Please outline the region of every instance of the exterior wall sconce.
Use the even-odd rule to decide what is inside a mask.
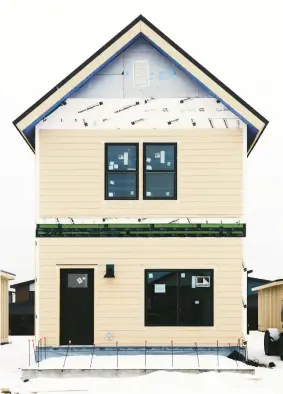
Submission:
[[[106,264],[106,272],[104,276],[104,278],[115,278],[114,269],[114,264]]]

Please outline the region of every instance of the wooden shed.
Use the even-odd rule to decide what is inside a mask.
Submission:
[[[282,279],[257,287],[253,288],[253,291],[258,291],[258,327],[259,331],[265,331],[271,328],[276,328],[280,331],[282,331],[283,297],[283,279]]]
[[[8,343],[9,335],[9,284],[8,286],[9,280],[13,280],[15,279],[15,275],[11,273],[1,270],[0,271],[0,343],[1,345],[7,343]]]

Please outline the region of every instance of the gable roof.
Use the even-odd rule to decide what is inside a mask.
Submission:
[[[99,71],[120,54],[137,39],[142,36],[160,52],[167,57],[189,76],[195,80],[212,95],[219,100],[238,117],[247,124],[248,138],[247,137],[248,145],[247,149],[249,155],[256,144],[268,123],[266,119],[200,64],[145,18],[141,14],[119,33],[83,63],[40,99],[16,119],[12,122],[33,151],[35,150],[34,138],[35,126],[43,119],[58,108],[62,103]]]

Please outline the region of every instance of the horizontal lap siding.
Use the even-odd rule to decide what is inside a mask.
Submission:
[[[258,304],[259,314],[258,319],[259,331],[264,331],[270,328],[276,328],[280,331],[282,331],[281,316],[281,311],[283,299],[283,286],[279,285],[280,286],[275,286],[261,290],[259,290],[258,295]]]
[[[3,343],[7,342],[9,338],[9,314],[8,310],[9,310],[8,289],[8,281],[0,276],[0,330],[0,344]]]
[[[39,239],[39,279],[40,283],[39,294],[39,301],[40,313],[39,317],[40,337],[48,337],[48,343],[58,345],[59,325],[59,267],[70,266],[77,268],[83,266],[95,269],[95,341],[97,345],[113,345],[117,341],[122,345],[143,345],[146,339],[150,345],[162,345],[169,344],[172,339],[175,344],[191,345],[196,341],[201,345],[214,345],[218,339],[219,344],[235,343],[242,334],[242,240],[229,238],[166,238],[122,238],[58,239]],[[215,323],[214,327],[144,327],[144,269],[195,269],[199,268],[214,269],[214,277],[215,305],[214,309]],[[115,279],[104,279],[105,265],[110,262],[115,265]],[[108,332],[113,332],[113,340],[109,342],[106,338]]]
[[[238,129],[208,130],[137,131],[139,132],[79,130],[74,131],[60,130],[40,130],[40,217],[92,217],[96,216],[145,217],[212,217],[240,217],[242,213],[242,158],[243,148],[242,130]],[[142,142],[178,142],[178,201],[144,201],[142,195],[143,191],[142,178],[142,146]],[[108,142],[140,142],[139,193],[139,201],[104,201],[104,144]]]

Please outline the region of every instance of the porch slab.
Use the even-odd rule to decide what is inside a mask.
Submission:
[[[190,374],[204,373],[209,372],[226,373],[255,374],[255,369],[250,367],[244,368],[240,366],[233,368],[221,368],[221,367],[212,369],[210,368],[154,368],[146,369],[142,368],[124,369],[117,369],[113,368],[103,369],[51,369],[31,369],[27,368],[22,370],[22,380],[30,380],[36,378],[104,378],[135,377],[161,371],[166,372],[176,372]]]
[[[253,374],[256,370],[244,363],[230,359],[222,355],[208,354],[167,354],[126,354],[109,354],[105,355],[89,354],[79,355],[75,351],[72,355],[59,353],[56,357],[51,357],[35,362],[28,367],[22,369],[22,380],[40,377],[49,378],[47,377],[56,378],[85,377],[89,378],[94,377],[122,377],[139,376],[159,371],[170,372],[195,373],[212,372],[232,372],[248,374]]]

